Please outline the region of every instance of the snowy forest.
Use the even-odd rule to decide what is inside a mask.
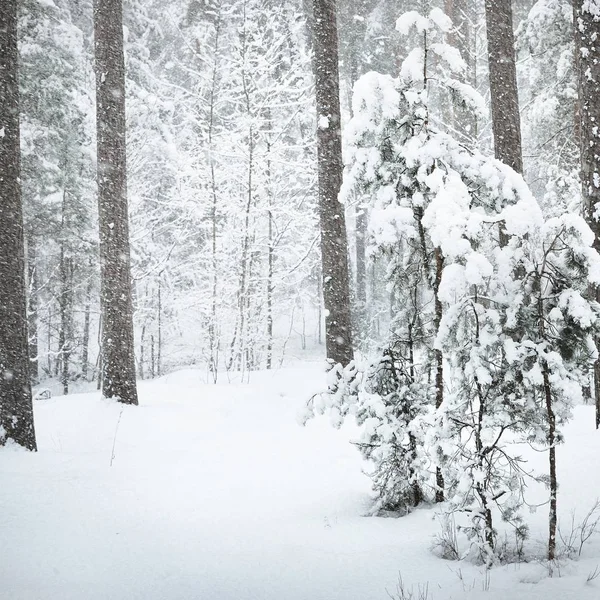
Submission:
[[[0,0],[0,537],[0,597],[25,600],[102,599],[312,600],[593,599],[600,597],[600,475],[594,467],[600,444],[600,0]]]

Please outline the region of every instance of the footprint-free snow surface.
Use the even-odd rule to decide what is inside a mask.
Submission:
[[[35,454],[9,448],[0,451],[0,599],[15,600],[383,600],[397,594],[396,585],[401,574],[406,592],[427,599],[599,600],[600,577],[587,581],[600,561],[599,539],[590,540],[578,562],[563,561],[551,579],[542,561],[494,568],[487,579],[480,566],[440,560],[431,553],[432,537],[440,530],[432,509],[423,509],[400,519],[367,517],[370,504],[370,483],[357,450],[348,442],[356,433],[351,424],[337,432],[322,418],[300,428],[296,416],[301,406],[325,381],[317,366],[253,374],[250,384],[204,384],[202,371],[186,370],[140,386],[140,407],[123,407],[91,393],[36,401],[35,411],[39,452]],[[569,526],[571,509],[583,518],[600,492],[600,436],[593,428],[593,409],[581,406],[566,433],[566,444],[558,451],[564,492],[560,499],[563,522]],[[545,506],[533,516],[531,551],[543,554]],[[542,467],[546,454],[531,457]]]

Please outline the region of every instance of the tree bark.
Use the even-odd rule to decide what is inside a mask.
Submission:
[[[90,318],[92,283],[92,277],[90,274],[86,290],[84,316],[84,321],[82,345],[82,377],[84,381],[88,381],[89,365],[89,350],[90,328]]]
[[[553,408],[548,366],[544,363],[543,370],[544,391],[545,397],[545,404],[548,422],[549,467],[550,482],[549,527],[548,550],[548,561],[554,560],[556,551],[557,517],[557,501],[558,487],[556,457],[556,419]]]
[[[59,339],[60,365],[60,378],[63,389],[63,394],[68,396],[69,390],[69,366],[71,354],[73,332],[72,321],[73,297],[73,260],[68,254],[65,239],[62,239],[60,245],[60,258],[59,263],[60,285],[59,305],[60,321]],[[61,224],[62,236],[66,236],[67,216],[67,190],[63,190],[62,213],[62,220]]]
[[[98,197],[101,273],[101,312],[103,317],[102,344],[103,359],[102,390],[104,396],[128,404],[138,404],[136,389],[130,263],[126,163],[125,74],[123,39],[122,10],[121,0],[94,0],[95,64],[96,80],[98,169]]]
[[[600,10],[600,2],[596,0],[588,3],[583,0],[573,0],[574,15],[575,49],[576,54],[575,63],[578,74],[578,128],[581,157],[581,169],[580,173],[583,201],[583,213],[587,223],[595,234],[594,248],[600,252],[600,222],[596,215],[600,198],[600,132],[597,125],[600,120],[600,48],[597,41],[600,35],[600,17],[594,17],[590,10],[590,4]],[[596,428],[600,428],[600,361],[597,360],[594,366],[594,394],[596,409]],[[597,287],[593,292],[600,301],[600,291]],[[596,339],[596,345],[600,347],[600,340]]]
[[[489,76],[495,157],[511,167],[519,173],[523,172],[521,132],[518,93],[516,73],[515,46],[512,13],[512,0],[485,0],[487,35]]]
[[[23,220],[20,181],[20,134],[17,37],[17,0],[3,0],[0,6],[0,283],[0,446],[10,440],[30,450],[36,450],[31,389],[27,325]]]
[[[347,241],[344,208],[338,199],[343,173],[339,87],[338,44],[335,0],[313,0],[313,43],[314,47],[313,62],[315,81],[318,125],[317,131],[319,208],[320,217],[323,288],[326,319],[326,341],[327,357],[335,363],[348,364],[353,357]]]
[[[441,283],[443,270],[443,257],[441,251],[436,248],[435,253],[435,279],[434,283],[435,307],[434,327],[436,336],[440,329],[443,313],[443,308],[439,296],[439,291]],[[436,398],[436,409],[439,410],[444,400],[444,379],[443,354],[440,349],[434,349],[436,372],[435,378]],[[435,502],[440,503],[445,500],[445,483],[442,470],[439,465],[436,469],[436,481]]]

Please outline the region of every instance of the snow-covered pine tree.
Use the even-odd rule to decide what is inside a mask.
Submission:
[[[497,508],[522,538],[528,531],[520,515],[527,474],[518,458],[507,451],[509,440],[534,438],[551,447],[551,497],[555,503],[555,451],[557,414],[565,415],[566,389],[580,390],[585,383],[585,373],[595,356],[590,337],[597,321],[595,305],[584,299],[583,291],[598,275],[597,256],[592,247],[593,237],[584,222],[570,215],[545,223],[540,208],[520,175],[504,163],[471,150],[438,129],[429,100],[434,84],[437,99],[459,93],[469,105],[481,108],[481,97],[454,76],[463,66],[457,53],[439,40],[450,25],[444,15],[435,10],[427,17],[408,12],[397,23],[402,32],[416,31],[426,44],[407,56],[398,79],[375,73],[366,74],[356,85],[345,193],[358,187],[371,198],[371,236],[376,249],[389,255],[389,281],[398,303],[389,341],[374,360],[353,363],[345,370],[331,373],[329,392],[314,398],[307,414],[330,411],[335,425],[351,414],[364,426],[357,446],[372,463],[374,487],[378,495],[377,508],[409,508],[420,495],[432,500],[440,487],[434,471],[442,472],[448,501],[444,509],[468,515],[467,533],[475,543],[480,558],[489,564],[497,554],[494,512]],[[556,330],[539,329],[543,322],[557,323]],[[565,339],[574,335],[569,355]],[[500,241],[499,222],[505,233]],[[537,316],[527,315],[537,306]]]
[[[518,261],[517,272],[521,274],[522,282],[509,313],[505,346],[507,360],[517,369],[512,380],[516,393],[507,398],[512,402],[516,400],[535,411],[535,417],[527,423],[526,440],[548,447],[549,458],[548,484],[550,492],[549,517],[548,561],[555,559],[557,528],[557,498],[558,490],[556,446],[562,439],[561,426],[569,419],[571,406],[583,402],[583,392],[588,384],[588,373],[598,358],[594,339],[599,330],[600,305],[589,297],[589,289],[597,287],[600,282],[600,257],[594,247],[595,235],[581,217],[568,213],[549,219],[522,241]]]

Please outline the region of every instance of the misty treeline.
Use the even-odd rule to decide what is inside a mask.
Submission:
[[[97,382],[106,396],[136,404],[135,378],[153,378],[181,365],[201,365],[211,380],[279,365],[288,352],[311,357],[322,343],[332,364],[329,391],[313,403],[311,412],[329,409],[338,424],[350,413],[365,425],[360,450],[375,463],[374,482],[380,509],[405,510],[426,501],[447,502],[451,510],[469,515],[468,531],[487,563],[497,557],[496,510],[514,526],[519,545],[527,534],[520,511],[529,472],[505,447],[516,440],[548,449],[550,501],[548,558],[555,557],[557,504],[556,447],[573,401],[600,402],[600,367],[597,359],[599,259],[597,121],[600,116],[600,63],[595,41],[600,29],[600,3],[595,0],[420,0],[95,0],[5,0],[0,7],[0,332],[2,437],[35,448],[29,386],[58,379],[66,395],[75,382]]]

